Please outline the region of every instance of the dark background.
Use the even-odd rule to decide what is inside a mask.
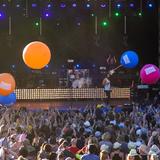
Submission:
[[[127,49],[135,50],[139,54],[140,62],[138,67],[132,70],[122,69],[120,70],[123,76],[122,78],[126,76],[127,80],[130,74],[130,81],[134,78],[138,78],[131,76],[137,75],[140,68],[147,63],[153,63],[158,65],[158,1],[155,0],[153,9],[149,9],[146,7],[146,3],[143,2],[143,10],[142,17],[137,15],[140,10],[140,0],[136,0],[134,1],[136,5],[134,9],[130,9],[127,5],[130,1],[122,1],[125,5],[123,9],[119,11],[123,14],[119,17],[114,17],[114,13],[115,9],[114,6],[117,1],[112,1],[112,17],[108,18],[108,8],[102,9],[99,6],[102,1],[97,1],[91,0],[90,3],[92,7],[88,10],[85,6],[87,0],[82,2],[77,0],[78,5],[75,9],[71,5],[73,1],[66,0],[67,7],[63,9],[59,7],[61,1],[55,0],[51,9],[47,10],[45,8],[49,1],[45,0],[29,0],[28,16],[26,13],[25,6],[26,2],[25,0],[19,1],[12,1],[10,2],[6,1],[8,5],[5,9],[1,6],[3,1],[0,2],[0,11],[4,11],[5,17],[0,19],[0,72],[12,72],[18,80],[26,79],[29,74],[33,79],[35,73],[25,66],[22,59],[22,53],[23,49],[29,42],[37,40],[45,42],[50,48],[52,52],[52,59],[47,70],[43,69],[41,73],[37,74],[42,78],[55,79],[59,77],[57,76],[65,77],[66,70],[68,66],[67,59],[75,59],[75,64],[79,63],[82,68],[89,68],[93,74],[93,76],[99,73],[99,66],[107,66],[106,59],[109,55],[116,56],[117,62],[113,67],[118,66],[120,55]],[[12,19],[12,34],[8,36],[8,18],[10,15]],[[42,17],[42,35],[39,34],[39,27],[34,24],[39,21],[39,17]],[[95,16],[91,16],[92,13],[98,17],[98,35],[95,35],[94,28],[95,30]],[[127,35],[124,34],[124,16],[127,16]],[[100,25],[103,20],[109,21],[109,27],[104,28]],[[37,2],[38,6],[35,10],[31,6],[32,2]],[[46,11],[53,15],[48,18],[43,17]],[[22,7],[16,8],[16,4],[20,4]],[[48,77],[54,72],[55,77]],[[104,78],[102,74],[99,79]],[[80,21],[80,26],[76,24]],[[128,77],[123,74],[128,73]],[[104,1],[108,4],[108,0]],[[41,74],[45,74],[45,76]]]

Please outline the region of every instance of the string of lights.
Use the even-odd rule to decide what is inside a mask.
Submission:
[[[124,11],[128,10],[133,11],[139,11],[137,15],[141,16],[142,14],[141,5],[141,0],[112,0],[110,4],[109,1],[111,0],[86,0],[82,1],[76,0],[66,1],[68,0],[63,1],[55,0],[18,0],[14,1],[10,0],[4,0],[0,2],[0,19],[2,19],[8,16],[9,15],[14,15],[15,12],[19,13],[23,13],[20,15],[25,16],[29,16],[25,14],[29,14],[31,16],[35,15],[37,16],[36,12],[40,14],[38,15],[44,18],[52,18],[57,9],[65,10],[69,9],[73,9],[77,10],[81,8],[85,10],[88,10],[94,13],[90,14],[93,16],[97,9],[98,10],[109,10],[110,6],[112,10],[113,11],[115,16],[120,16],[120,15],[125,13]],[[155,4],[154,0],[147,0],[143,2],[143,9],[146,9],[150,11],[154,9],[155,9]]]

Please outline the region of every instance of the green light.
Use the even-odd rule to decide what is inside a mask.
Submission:
[[[115,14],[113,14],[117,17],[121,15],[120,14],[119,12],[115,12]]]
[[[142,16],[142,13],[140,12],[137,14],[140,16]]]
[[[102,21],[101,24],[102,27],[108,27],[109,23],[109,22],[105,20],[106,21]]]
[[[35,25],[38,26],[39,26],[39,22],[36,22]]]

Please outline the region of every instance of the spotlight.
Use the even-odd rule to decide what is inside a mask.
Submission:
[[[48,4],[47,7],[50,8],[53,6],[50,4]]]
[[[3,2],[2,7],[6,7],[6,4],[4,3]]]
[[[15,68],[15,65],[12,65],[12,68]]]
[[[117,5],[116,3],[116,8],[120,9],[122,6],[119,2]]]
[[[32,3],[32,7],[34,8],[38,6],[37,5],[36,3]]]
[[[152,2],[151,4],[150,2],[148,5],[149,8],[152,8],[153,6]]]
[[[80,26],[82,24],[79,22],[78,21],[77,26]]]
[[[49,17],[49,14],[47,13],[45,13],[45,17]]]
[[[100,4],[101,9],[102,8],[106,8],[107,6],[107,5],[103,3],[104,4]]]
[[[65,8],[66,6],[66,4],[65,3],[61,3],[60,6],[61,8]]]
[[[101,24],[101,26],[105,28],[108,27],[109,23],[108,21],[102,21]]]
[[[97,66],[94,64],[91,66],[94,68]]]
[[[80,64],[76,64],[76,67],[77,69],[80,68]]]
[[[88,2],[86,5],[87,8],[90,8],[91,6]]]
[[[140,16],[141,18],[142,14],[141,11],[140,13],[139,11],[138,16]]]
[[[129,5],[132,9],[134,7],[134,3],[130,3]]]
[[[93,13],[90,15],[93,17],[96,15]]]
[[[0,12],[0,19],[3,19],[4,17],[4,13]]]
[[[72,7],[76,8],[74,7],[77,7],[77,5],[78,4],[74,3],[73,2]]]
[[[16,8],[19,8],[20,6],[20,4],[18,4],[17,3]]]
[[[120,15],[120,13],[119,12],[115,12],[114,16],[115,15],[117,17],[121,16]]]
[[[39,27],[37,26],[39,26],[39,22],[35,22],[35,26]]]

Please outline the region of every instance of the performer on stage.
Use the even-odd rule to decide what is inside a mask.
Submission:
[[[104,78],[102,83],[104,87],[104,91],[106,94],[108,101],[109,103],[110,97],[111,88],[110,79],[109,81],[110,76],[108,73],[107,76]]]

